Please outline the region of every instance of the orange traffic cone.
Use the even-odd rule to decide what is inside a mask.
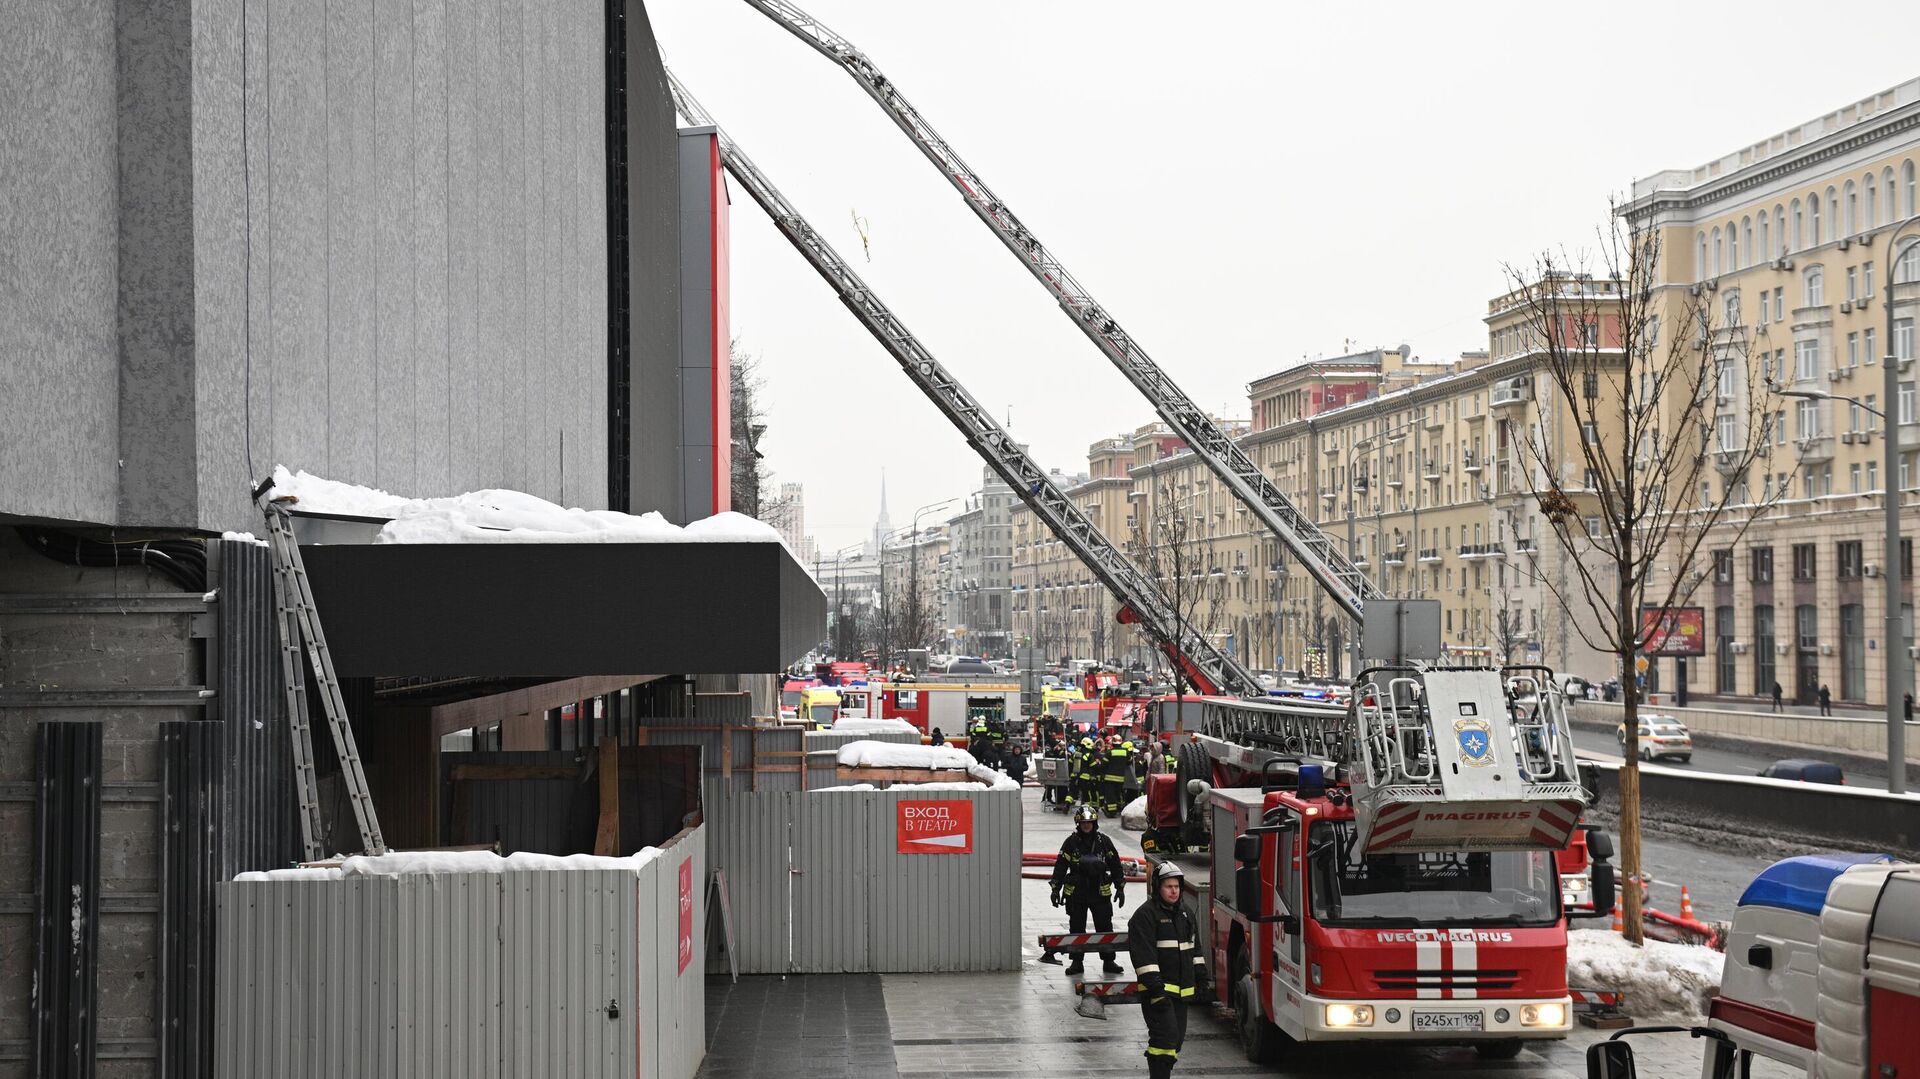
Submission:
[[[1624,934],[1624,919],[1621,905],[1617,900],[1613,908],[1612,925],[1612,932]]]
[[[1680,895],[1680,918],[1692,920],[1694,917],[1694,911],[1688,888],[1682,884]]]

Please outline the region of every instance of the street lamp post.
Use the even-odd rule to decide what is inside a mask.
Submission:
[[[1899,511],[1903,495],[1899,477],[1900,430],[1898,405],[1899,365],[1895,347],[1895,301],[1904,255],[1899,243],[1902,232],[1920,220],[1920,215],[1911,216],[1895,229],[1887,247],[1886,298],[1886,352],[1883,362],[1882,418],[1887,430],[1883,449],[1885,528],[1885,553],[1882,570],[1886,596],[1884,641],[1889,792],[1906,792],[1905,713],[1904,702],[1911,683],[1912,661],[1904,646],[1904,630],[1900,607],[1903,568],[1900,558]]]
[[[1898,360],[1894,347],[1895,322],[1893,304],[1899,264],[1898,243],[1890,243],[1887,283],[1887,351],[1883,359],[1883,394],[1880,409],[1854,398],[1822,391],[1802,391],[1773,387],[1778,396],[1819,401],[1845,401],[1879,418],[1885,426],[1883,493],[1884,550],[1881,574],[1884,591],[1885,620],[1883,632],[1889,793],[1906,792],[1905,729],[1904,702],[1911,675],[1911,658],[1904,648],[1904,628],[1900,607],[1902,568],[1900,557],[1899,512],[1902,496],[1898,473],[1899,457]],[[1920,220],[1917,216],[1903,223],[1902,227]]]

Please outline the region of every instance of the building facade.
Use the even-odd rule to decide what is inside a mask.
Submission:
[[[1788,393],[1777,400],[1772,452],[1749,476],[1724,475],[1720,482],[1744,483],[1753,520],[1722,525],[1704,546],[1696,604],[1705,608],[1709,654],[1686,671],[1692,693],[1726,699],[1767,700],[1777,682],[1788,699],[1811,703],[1825,685],[1835,701],[1884,706],[1886,657],[1912,658],[1911,538],[1901,541],[1902,584],[1896,596],[1885,585],[1884,499],[1899,498],[1903,538],[1919,523],[1920,425],[1916,427],[1913,324],[1920,302],[1920,229],[1916,169],[1920,167],[1920,79],[1915,79],[1693,168],[1659,173],[1637,183],[1624,217],[1660,239],[1665,254],[1658,284],[1670,305],[1705,301],[1747,362],[1729,366],[1717,397],[1721,412],[1736,416],[1773,382]],[[1892,401],[1882,388],[1889,355],[1898,366]],[[1883,462],[1889,436],[1899,439],[1894,476]],[[1886,632],[1890,604],[1901,616],[1898,635]]]

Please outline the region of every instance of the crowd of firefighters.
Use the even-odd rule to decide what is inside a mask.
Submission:
[[[1067,761],[1068,783],[1064,788],[1049,787],[1043,791],[1043,801],[1073,807],[1091,807],[1111,817],[1120,813],[1128,798],[1128,792],[1140,786],[1145,775],[1172,771],[1171,759],[1158,741],[1148,736],[1139,743],[1127,732],[1114,732],[1103,734],[1049,735],[1044,753],[1045,757]]]

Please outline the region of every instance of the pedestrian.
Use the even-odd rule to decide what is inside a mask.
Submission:
[[[1148,997],[1142,1008],[1148,1036],[1146,1052],[1150,1079],[1169,1079],[1185,1037],[1188,1004],[1196,1000],[1205,1002],[1213,996],[1204,951],[1198,944],[1197,919],[1182,898],[1183,870],[1170,860],[1155,863],[1149,877],[1150,900],[1138,908],[1128,923],[1128,947],[1136,978],[1146,986]]]
[[[1004,759],[1005,771],[1009,778],[1017,784],[1023,784],[1028,762],[1025,753],[1016,749],[1006,754]]]
[[[1831,694],[1827,684],[1823,683],[1818,687],[1817,695],[1821,716],[1829,716],[1833,714],[1831,708]]]
[[[1056,858],[1050,883],[1052,905],[1067,908],[1070,933],[1085,934],[1090,916],[1096,932],[1111,933],[1114,906],[1124,907],[1124,867],[1111,838],[1099,830],[1098,814],[1093,805],[1084,803],[1074,811],[1074,830],[1063,843]],[[1100,950],[1105,973],[1118,975],[1124,968],[1118,963],[1115,949]],[[1065,972],[1072,976],[1084,970],[1084,955],[1075,952]],[[1058,962],[1051,954],[1042,957],[1042,962]]]
[[[938,727],[934,727],[931,731],[930,736],[930,745],[935,746],[944,746],[946,742],[942,729]]]
[[[1776,680],[1771,686],[1772,711],[1777,713],[1783,711],[1783,690],[1781,684]]]
[[[1144,768],[1146,774],[1156,774],[1162,771],[1163,755],[1159,741],[1150,738],[1147,745]]]

